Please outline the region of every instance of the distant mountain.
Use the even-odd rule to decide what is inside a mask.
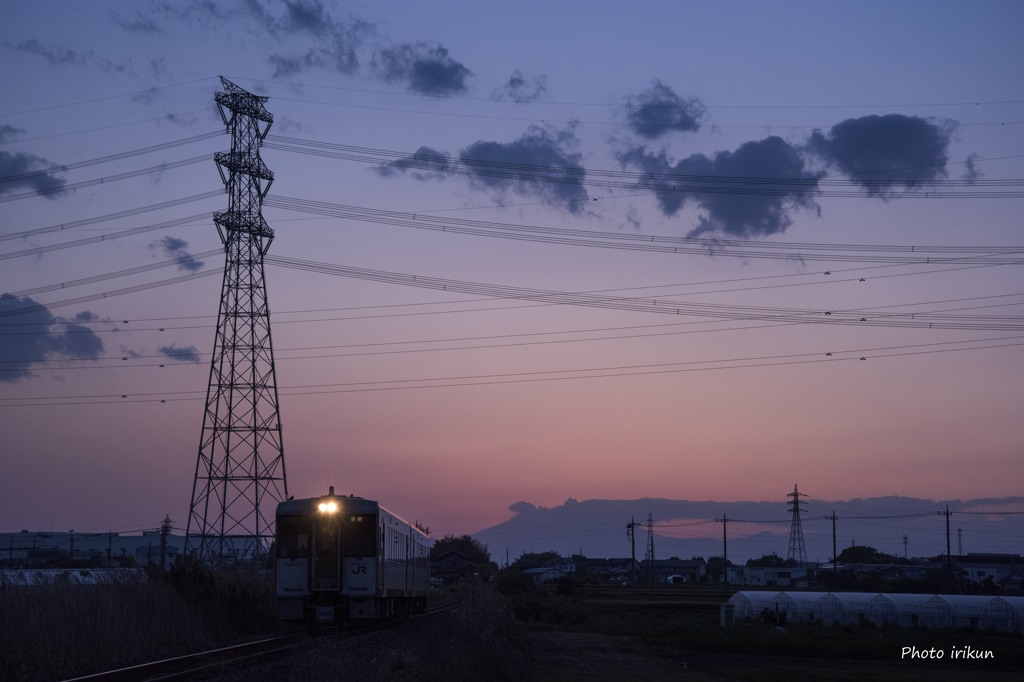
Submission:
[[[722,556],[724,531],[728,559],[737,564],[772,553],[788,558],[793,518],[786,501],[758,502],[749,501],[731,502],[675,500],[655,498],[631,500],[568,500],[558,507],[546,508],[522,501],[509,506],[514,516],[509,520],[474,534],[489,550],[499,564],[514,560],[524,552],[556,551],[565,556],[580,554],[591,557],[630,557],[632,550],[626,527],[635,521],[635,556],[643,560],[652,535],[655,558]],[[867,545],[894,556],[929,557],[947,553],[947,510],[951,553],[1024,553],[1024,497],[959,500],[934,500],[891,496],[831,502],[801,498],[800,522],[808,561],[829,561],[833,555],[833,521],[827,517],[836,516],[835,526],[837,551],[854,544]],[[653,534],[648,533],[649,515],[652,520]]]

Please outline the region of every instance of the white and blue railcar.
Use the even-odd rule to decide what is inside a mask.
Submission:
[[[279,617],[284,620],[301,620],[330,623],[353,619],[373,619],[424,611],[430,582],[429,556],[431,541],[424,532],[383,508],[376,501],[335,495],[333,485],[326,496],[280,502],[277,508],[276,521],[275,578]]]

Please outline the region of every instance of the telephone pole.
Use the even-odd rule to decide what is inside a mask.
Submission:
[[[939,511],[937,515],[945,516],[947,553],[946,556],[947,579],[952,590],[954,581],[959,588],[959,581],[955,581],[953,562],[951,554],[950,527],[950,518],[952,514],[949,510],[948,504],[944,511]]]
[[[831,520],[832,524],[832,533],[833,555],[832,563],[833,565],[833,589],[835,589],[838,583],[837,560],[836,522],[838,518],[833,510],[832,515],[824,517],[828,520]]]
[[[723,554],[722,565],[723,593],[725,598],[728,598],[728,570],[727,547],[727,527],[728,521],[727,517],[724,513],[721,519],[716,519],[716,522],[722,523],[723,531]]]
[[[627,525],[627,538],[629,539],[631,546],[632,592],[633,597],[635,598],[636,592],[636,576],[635,529],[639,524],[635,522],[635,518],[631,518],[631,520]]]
[[[277,388],[263,260],[275,235],[262,216],[262,204],[274,177],[258,153],[274,119],[264,106],[267,97],[255,96],[222,77],[223,92],[215,93],[217,106],[231,139],[231,150],[213,156],[229,198],[227,211],[214,213],[214,221],[225,249],[225,264],[220,303],[185,544],[186,551],[209,563],[263,558],[272,540],[276,503],[287,498],[287,490]]]

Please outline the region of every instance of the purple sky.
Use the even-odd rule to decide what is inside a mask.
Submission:
[[[290,494],[301,497],[337,491],[373,498],[443,534],[470,532],[504,521],[518,501],[550,507],[568,498],[782,500],[795,484],[818,500],[893,495],[939,499],[1011,496],[1023,490],[1024,238],[1021,227],[1024,168],[1024,6],[1015,2],[446,3],[194,2],[12,2],[0,8],[0,180],[0,314],[36,303],[35,312],[0,316],[0,422],[5,475],[0,477],[0,530],[128,530],[156,527],[167,513],[182,529],[187,520],[224,256],[209,213],[227,208],[212,154],[230,147],[213,102],[222,75],[263,96],[276,120],[261,156],[276,176],[263,213],[276,234],[267,271]],[[396,285],[364,271],[411,276]],[[313,270],[285,266],[291,259],[317,262]]]

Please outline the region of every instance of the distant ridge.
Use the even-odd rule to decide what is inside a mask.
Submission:
[[[654,517],[655,558],[722,556],[723,523],[718,520],[726,517],[728,559],[737,565],[772,552],[786,558],[791,519],[785,500],[724,502],[644,498],[632,500],[577,500],[569,497],[562,505],[548,508],[522,501],[511,504],[512,519],[472,534],[489,548],[493,559],[502,565],[526,552],[556,551],[565,556],[580,554],[594,558],[627,557],[632,553],[625,527],[632,520],[641,525],[636,528],[636,557],[642,559],[646,550],[648,514]],[[952,554],[967,553],[1024,553],[1024,497],[936,500],[897,496],[886,496],[833,502],[808,498],[801,515],[808,560],[824,562],[832,558],[832,522],[825,517],[836,515],[836,542],[838,551],[853,544],[868,545],[898,557],[932,557],[946,554],[946,507],[951,512],[949,544]]]

